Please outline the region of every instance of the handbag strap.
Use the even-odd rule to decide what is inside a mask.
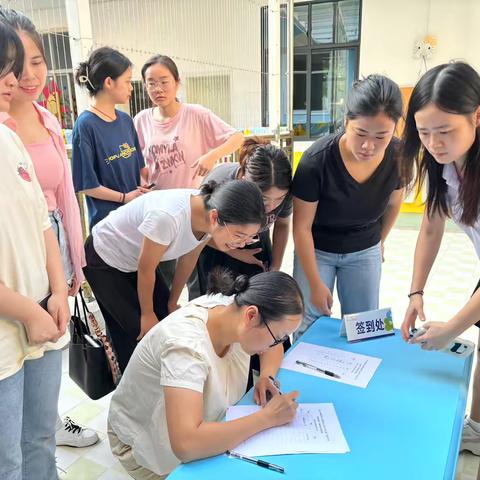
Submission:
[[[74,314],[78,319],[84,323],[86,330],[89,335],[93,335],[92,334],[88,321],[89,310],[86,304],[85,300],[83,296],[82,289],[80,288],[78,293],[76,297],[75,296]],[[80,302],[82,303],[83,319],[80,313]],[[79,298],[81,299],[79,303]]]

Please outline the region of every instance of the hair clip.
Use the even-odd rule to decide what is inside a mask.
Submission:
[[[95,89],[95,88],[90,80],[88,76],[88,68],[86,65],[86,75],[80,75],[78,78],[78,79],[80,83],[84,84],[88,83],[94,91]]]

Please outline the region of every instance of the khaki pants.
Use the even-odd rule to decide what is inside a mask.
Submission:
[[[112,453],[120,462],[130,476],[136,480],[163,480],[167,478],[167,475],[158,475],[148,469],[138,465],[133,455],[131,447],[123,443],[108,424],[107,432]]]

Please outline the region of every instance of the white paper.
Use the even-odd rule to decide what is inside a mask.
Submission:
[[[345,453],[350,451],[342,430],[332,403],[316,404],[299,404],[294,421],[289,424],[265,430],[251,437],[232,450],[241,454],[249,456],[262,456],[288,454],[313,453]],[[254,405],[238,405],[228,408],[226,415],[226,421],[234,420],[258,411],[261,407]]]
[[[338,349],[324,347],[304,342],[300,342],[297,346],[290,350],[282,362],[282,368],[299,372],[330,380],[348,384],[362,388],[366,388],[368,384],[381,362],[381,359]],[[340,378],[335,378],[313,369],[297,364],[297,359],[304,362],[334,373],[340,376]]]

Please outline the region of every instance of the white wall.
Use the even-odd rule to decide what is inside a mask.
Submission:
[[[134,62],[134,79],[141,80],[140,70],[144,62],[154,54],[161,53],[171,56],[177,64],[181,79],[194,76],[222,75],[229,77],[230,87],[216,92],[214,84],[206,84],[201,98],[213,98],[212,105],[206,104],[210,108],[224,99],[228,106],[225,110],[230,112],[229,121],[237,128],[250,128],[261,126],[261,38],[260,19],[261,7],[267,2],[263,0],[89,0],[91,16],[94,48],[106,45],[119,49]],[[67,31],[65,0],[7,0],[7,5],[25,12],[35,23],[39,31]],[[183,100],[192,101],[185,88],[180,95]]]
[[[402,86],[414,85],[421,74],[425,71],[419,59],[413,57],[415,42],[428,34],[436,37],[438,43],[436,51],[431,59],[427,61],[428,68],[455,59],[464,59],[480,72],[480,60],[478,35],[480,31],[480,0],[363,0],[359,76],[380,72],[390,77]]]
[[[109,0],[93,0],[91,4],[91,12],[94,46],[107,45],[117,48],[124,52],[134,63],[134,77],[140,79],[140,68],[152,54],[161,53],[171,56],[177,64],[182,79],[190,76],[227,75],[230,79],[230,90],[216,93],[228,96],[231,114],[230,122],[240,128],[259,126],[261,121],[261,82],[260,15],[261,1],[249,0]],[[188,91],[184,91],[182,96],[189,102]],[[217,95],[212,90],[209,95]]]

